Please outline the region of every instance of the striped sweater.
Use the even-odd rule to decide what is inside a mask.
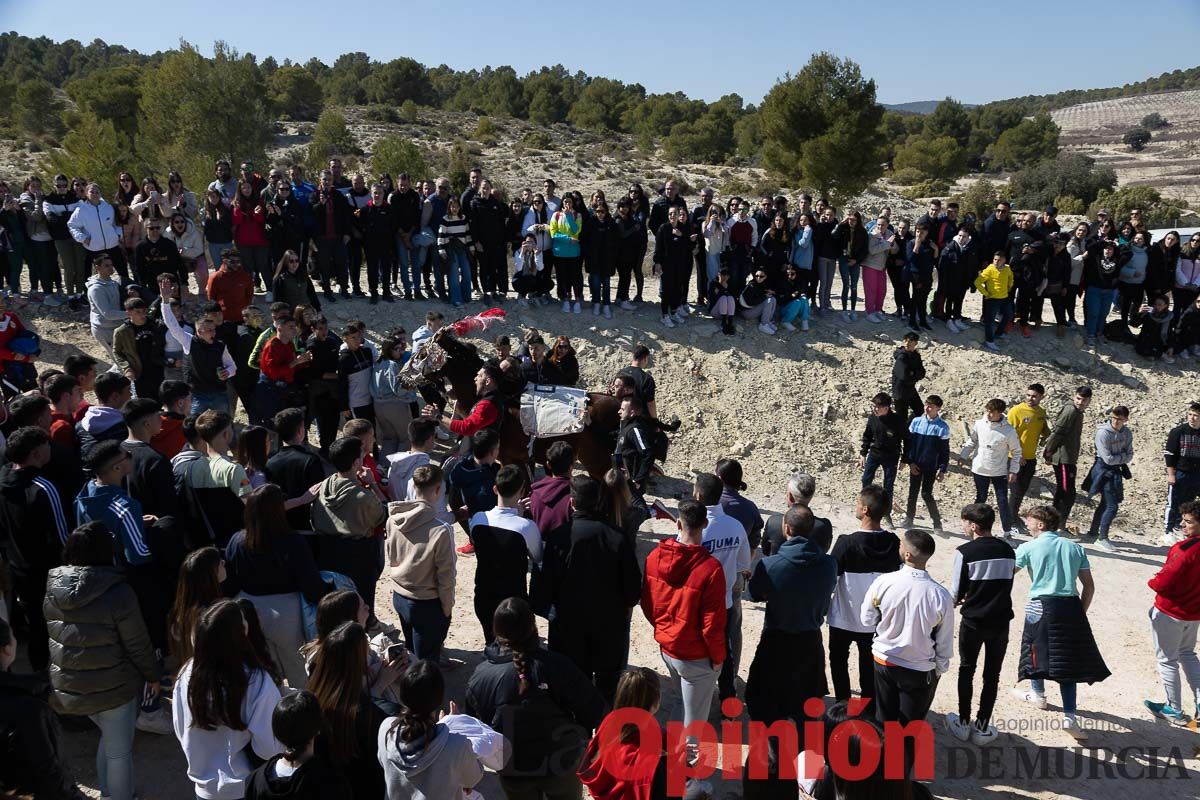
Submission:
[[[1016,564],[1014,549],[1004,540],[984,535],[962,545],[955,551],[951,582],[951,592],[956,604],[960,604],[962,619],[990,626],[1006,626],[1013,616],[1011,595]]]
[[[439,253],[443,258],[449,258],[451,253],[468,251],[474,245],[469,229],[469,224],[465,217],[443,216],[439,224],[437,244]]]
[[[828,618],[829,627],[860,633],[874,632],[875,626],[862,624],[860,613],[863,601],[868,589],[879,575],[896,571],[903,565],[899,553],[899,539],[894,533],[885,530],[859,531],[839,537],[829,554],[838,562],[838,578]]]

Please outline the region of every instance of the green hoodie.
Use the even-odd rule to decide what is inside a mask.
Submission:
[[[333,534],[355,538],[369,538],[386,520],[386,506],[372,492],[354,481],[334,473],[320,484],[316,499],[311,508],[311,516],[314,530],[320,533]]]

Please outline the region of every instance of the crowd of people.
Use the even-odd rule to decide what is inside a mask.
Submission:
[[[889,206],[869,215],[802,194],[795,209],[785,196],[715,200],[715,190],[705,187],[691,209],[673,179],[649,195],[639,183],[611,203],[603,191],[558,193],[554,180],[546,179],[540,194],[527,187],[507,198],[476,168],[461,194],[453,193],[448,179],[347,175],[335,157],[312,185],[299,164],[261,174],[244,161],[235,177],[227,160],[216,163],[213,180],[199,199],[173,171],[164,190],[152,176],[137,183],[124,171],[110,194],[100,183],[58,174],[49,193],[36,175],[27,179],[20,195],[0,181],[0,251],[8,254],[8,290],[23,293],[22,268],[27,265],[28,289],[37,300],[89,308],[94,334],[108,348],[130,292],[150,302],[161,295],[160,275],[173,275],[172,296],[206,298],[221,303],[236,318],[259,291],[272,300],[313,307],[348,298],[438,300],[459,309],[474,299],[500,304],[513,292],[521,305],[561,302],[563,313],[583,313],[586,280],[593,315],[611,318],[615,309],[636,310],[643,299],[647,256],[658,279],[662,325],[673,328],[696,316],[710,316],[729,335],[743,319],[767,334],[808,329],[814,319],[839,313],[843,321],[858,320],[860,286],[865,320],[883,324],[889,284],[895,315],[916,333],[932,330],[932,319],[957,335],[981,324],[983,348],[998,350],[1012,332],[1031,338],[1049,304],[1057,337],[1076,325],[1080,301],[1086,346],[1107,341],[1133,343],[1139,356],[1169,362],[1200,353],[1200,232],[1184,242],[1175,230],[1155,240],[1140,208],[1117,220],[1105,209],[1065,230],[1054,207],[1016,214],[1004,199],[982,220],[936,198],[916,220],[895,219]],[[983,309],[975,321],[963,313],[966,293],[980,293]]]
[[[40,339],[12,308],[0,308],[0,348],[5,396],[0,506],[0,788],[23,796],[79,798],[58,722],[88,717],[100,731],[95,768],[102,798],[134,797],[135,731],[177,737],[196,796],[210,800],[289,797],[458,798],[492,769],[508,798],[664,797],[666,762],[702,758],[697,741],[643,758],[635,729],[605,727],[614,709],[661,710],[659,674],[629,665],[632,617],[638,607],[652,629],[684,723],[708,720],[714,701],[742,700],[752,721],[814,720],[804,700],[834,696],[823,721],[923,721],[953,657],[955,609],[959,614],[958,712],[945,718],[951,736],[985,747],[999,736],[992,715],[1011,622],[1014,573],[1029,572],[1017,697],[1045,709],[1047,679],[1062,689],[1063,729],[1079,740],[1088,734],[1076,714],[1076,686],[1108,677],[1086,617],[1095,589],[1087,553],[1068,530],[1091,387],[1080,386],[1051,422],[1036,382],[1016,407],[991,399],[958,455],[976,484],[947,590],[925,572],[945,529],[935,493],[953,458],[940,398],[917,391],[924,374],[918,332],[940,313],[957,330],[967,283],[946,272],[931,302],[925,268],[969,267],[972,242],[994,233],[1008,206],[979,231],[932,206],[907,241],[904,222],[810,215],[805,198],[795,219],[768,197],[758,211],[705,205],[689,213],[671,182],[652,206],[636,186],[610,222],[604,198],[546,192],[506,207],[478,171],[461,199],[439,179],[422,200],[404,175],[387,189],[329,171],[311,188],[299,172],[262,179],[245,163],[237,180],[223,161],[201,205],[173,173],[166,191],[123,173],[113,209],[95,183],[72,190],[65,178],[20,214],[71,237],[28,238],[33,291],[87,298],[92,329],[113,367],[80,353],[39,372]],[[549,446],[541,476],[500,457],[509,395],[527,383],[575,385],[581,370],[569,340],[530,332],[517,348],[503,335],[473,380],[478,402],[447,416],[445,387],[404,381],[410,336],[397,326],[377,345],[357,320],[332,333],[320,305],[356,292],[364,254],[371,297],[468,301],[477,273],[484,298],[499,303],[512,285],[524,302],[544,302],[556,286],[565,313],[581,313],[585,267],[597,316],[641,299],[645,229],[653,232],[664,325],[684,321],[691,270],[727,331],[743,316],[772,331],[830,308],[834,267],[841,273],[844,315],[853,317],[862,274],[869,319],[880,320],[888,272],[911,327],[862,435],[858,530],[839,532],[811,510],[815,478],[792,475],[786,512],[763,520],[735,459],[720,459],[675,509],[649,501],[660,422],[649,348],[639,345],[607,389],[621,401],[611,467],[602,477],[573,473],[577,455],[565,440]],[[1165,439],[1167,562],[1153,580],[1152,634],[1166,699],[1145,701],[1156,717],[1187,723],[1179,672],[1200,692],[1195,640],[1200,618],[1200,403]],[[1082,487],[1099,501],[1087,534],[1106,552],[1133,453],[1128,407],[1113,406],[1095,432],[1095,458]],[[1011,316],[1010,263],[1057,259],[1060,244],[1026,218],[975,281],[1002,322]],[[808,782],[781,781],[777,760],[770,778],[746,781],[747,793],[786,790],[818,798],[877,797],[884,786],[927,797],[913,776],[849,780],[825,763]],[[1089,272],[1136,253],[1103,225],[1085,251],[1084,281],[1051,300],[1065,325],[1083,286],[1090,327],[1114,302]],[[445,650],[450,631],[477,624],[485,646],[462,697],[448,698],[444,673],[463,666]],[[765,604],[764,626],[741,689],[743,600]],[[1022,508],[1040,457],[1054,468],[1054,505]],[[1047,286],[1017,283],[1017,319],[1027,335]],[[650,515],[673,520],[678,532],[639,557],[639,534]],[[416,350],[447,324],[442,311],[429,310],[410,338]],[[893,533],[895,479],[904,465],[910,478],[906,515]],[[857,646],[860,708],[851,704],[850,645]],[[475,558],[474,587],[457,584],[458,558]],[[919,498],[926,504],[934,535],[914,526]],[[476,622],[453,616],[460,597],[470,596]],[[253,302],[258,282],[272,293],[267,314]],[[13,673],[20,638],[30,673]],[[804,742],[806,759],[824,759],[817,742]],[[390,600],[399,628],[377,617]],[[1123,290],[1130,319],[1142,300]],[[199,306],[191,320],[182,311],[194,293]],[[973,679],[983,651],[982,690]],[[320,295],[306,265],[315,261]]]

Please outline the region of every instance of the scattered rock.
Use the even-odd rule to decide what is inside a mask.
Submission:
[[[1125,376],[1121,379],[1121,383],[1127,387],[1134,389],[1144,388],[1142,382],[1137,378],[1133,376]]]
[[[1056,365],[1063,369],[1069,369],[1073,366],[1073,362],[1068,358],[1064,356],[1057,356],[1052,360]]]

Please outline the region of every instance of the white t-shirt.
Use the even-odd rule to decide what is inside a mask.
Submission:
[[[513,531],[520,534],[524,538],[530,555],[535,563],[540,564],[543,558],[543,547],[541,534],[537,525],[531,520],[520,515],[517,509],[497,506],[491,510],[474,514],[468,523],[471,529],[478,525],[487,525]]]

